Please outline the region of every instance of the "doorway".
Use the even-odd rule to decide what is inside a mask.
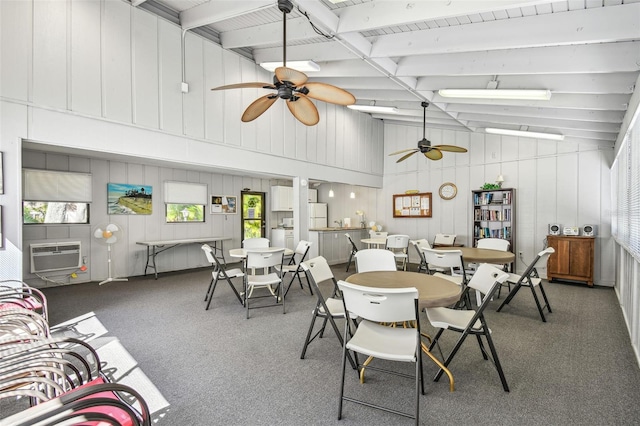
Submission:
[[[241,214],[241,241],[248,238],[255,238],[266,237],[265,204],[265,193],[263,192],[241,191],[241,198],[242,205]]]

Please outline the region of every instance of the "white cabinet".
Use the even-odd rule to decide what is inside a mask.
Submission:
[[[294,237],[292,229],[286,229],[279,228],[271,230],[271,247],[285,247],[294,250]]]
[[[271,186],[271,211],[293,211],[293,188],[284,186]],[[316,203],[318,198],[317,189],[308,189],[308,202]]]
[[[277,186],[271,186],[271,211],[293,211],[293,187]]]

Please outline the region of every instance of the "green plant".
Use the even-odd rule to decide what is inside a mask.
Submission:
[[[486,190],[491,190],[500,189],[501,187],[501,185],[496,183],[485,183],[482,187],[481,185],[481,189]]]

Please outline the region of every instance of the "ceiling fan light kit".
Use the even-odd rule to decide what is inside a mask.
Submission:
[[[564,140],[565,135],[561,134],[557,134],[536,132],[517,130],[513,130],[496,128],[486,128],[485,132],[490,134],[494,134],[512,136],[533,138],[555,140]]]
[[[303,72],[317,72],[321,70],[320,66],[312,60],[306,60],[304,61],[290,61],[286,64],[290,67]],[[264,62],[259,65],[266,70],[273,72],[278,68],[284,66],[283,62]]]
[[[283,14],[283,57],[282,66],[275,68],[275,74],[272,83],[251,82],[227,85],[214,88],[212,90],[221,90],[241,88],[260,88],[273,90],[277,91],[257,99],[244,111],[241,120],[246,123],[254,120],[264,113],[279,98],[285,100],[289,110],[297,120],[308,126],[313,126],[319,122],[319,115],[316,107],[310,99],[346,106],[354,104],[356,100],[354,96],[345,90],[329,84],[318,82],[307,82],[307,75],[296,69],[287,67],[286,54],[286,16],[294,8],[291,0],[278,0],[278,8]]]
[[[442,151],[462,153],[467,152],[467,149],[458,146],[448,145],[431,145],[431,141],[426,139],[426,109],[430,103],[422,101],[421,105],[423,108],[423,136],[422,140],[418,141],[418,145],[417,148],[411,148],[391,153],[390,156],[399,154],[406,153],[395,162],[400,163],[418,152],[423,153],[428,159],[435,160],[440,160],[443,156]]]
[[[382,106],[370,105],[348,105],[347,107],[351,109],[363,112],[377,113],[396,114],[398,113],[398,109],[395,107]]]
[[[443,97],[454,98],[494,99],[499,99],[538,100],[550,100],[551,96],[551,90],[541,90],[535,89],[531,90],[527,89],[518,90],[504,89],[439,89],[438,94]]]

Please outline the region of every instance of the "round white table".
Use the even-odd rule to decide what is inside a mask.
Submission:
[[[229,252],[230,257],[243,259],[246,258],[248,251],[261,252],[271,252],[275,251],[282,250],[282,248],[274,247],[263,247],[265,248],[246,249],[242,248],[230,249]],[[294,251],[288,248],[284,248],[284,256],[290,256],[294,254]]]
[[[366,239],[361,239],[361,242],[367,244],[368,248],[371,248],[372,244],[376,246],[376,248],[380,248],[381,244],[384,247],[386,244],[386,239],[384,238],[364,238]]]
[[[346,278],[346,282],[370,287],[385,288],[417,288],[419,295],[419,309],[450,306],[455,303],[461,298],[462,288],[449,280],[422,273],[403,271],[372,271],[370,272],[356,273]],[[447,374],[450,382],[450,391],[454,391],[455,387],[453,375],[447,367],[429,351],[428,346],[421,342],[423,352],[439,367]],[[361,370],[361,382],[364,382],[364,368]],[[362,366],[366,367],[371,360],[371,357]],[[428,337],[423,332],[423,336]]]

